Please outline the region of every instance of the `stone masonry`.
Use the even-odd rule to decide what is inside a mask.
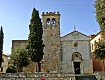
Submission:
[[[60,35],[60,16],[59,12],[55,13],[51,12],[49,13],[47,12],[42,14],[43,28],[43,39],[45,46],[44,51],[43,66],[45,73],[46,71],[49,72],[58,72],[59,71],[60,63],[60,55],[59,57],[60,53],[61,46]]]
[[[43,61],[42,59],[41,64],[42,72],[46,72],[65,73],[82,74],[86,73],[90,74],[93,73],[93,67],[91,55],[90,44],[90,40],[89,36],[86,35],[82,33],[75,30],[72,32],[62,37],[60,37],[60,13],[58,12],[43,12],[42,15],[43,34],[43,41],[45,45],[43,52],[44,51]],[[24,44],[24,45],[27,44],[27,40],[25,41],[20,40],[16,40],[12,42],[12,51],[18,47]]]

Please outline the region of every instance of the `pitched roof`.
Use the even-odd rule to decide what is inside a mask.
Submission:
[[[75,30],[76,31],[74,31],[63,36],[61,38],[65,37],[75,32],[77,32],[87,37],[90,37],[80,32]]]

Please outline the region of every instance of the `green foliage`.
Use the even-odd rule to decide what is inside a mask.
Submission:
[[[4,39],[3,29],[1,25],[0,34],[0,66],[1,68],[2,59],[2,55],[3,51],[2,53],[3,49],[3,37]]]
[[[97,43],[96,41],[96,49],[95,50],[96,58],[104,60],[103,61],[103,66],[104,64],[103,71],[105,71],[104,58],[105,60],[105,41],[103,40],[101,40],[101,41]]]
[[[105,42],[103,41],[96,43],[96,49],[95,50],[96,58],[103,59],[105,59]]]
[[[12,60],[14,60],[13,64],[16,66],[18,67],[16,68],[22,69],[20,68],[25,67],[29,64],[29,60],[28,55],[26,50],[22,49],[19,51],[19,55],[18,53],[15,58]]]
[[[105,41],[105,0],[96,0],[96,6],[95,4],[96,8],[96,14],[97,20],[100,26],[102,37]]]
[[[29,63],[30,61],[28,57],[28,54],[25,48],[27,48],[25,46],[21,46],[16,48],[15,49],[11,55],[10,62],[10,64],[15,65],[15,67],[16,67],[18,71],[23,67],[26,67]]]
[[[0,34],[0,45],[3,45],[3,36],[4,38],[3,29],[1,25]]]
[[[24,44],[20,44],[22,45],[17,45],[12,51],[11,55],[11,59],[15,58],[17,54],[18,56],[19,54],[21,50],[21,49],[26,50],[26,45]]]
[[[6,71],[6,73],[16,73],[16,69],[14,65],[9,65]]]
[[[30,22],[29,29],[30,31],[28,39],[28,43],[27,47],[28,53],[29,54],[32,61],[40,63],[39,62],[42,60],[43,56],[44,53],[43,52],[44,45],[43,44],[42,35],[43,33],[42,24],[41,20],[39,16],[39,12],[34,8],[33,9],[32,16]]]

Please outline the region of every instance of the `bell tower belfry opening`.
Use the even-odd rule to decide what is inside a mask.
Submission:
[[[43,61],[44,59],[43,64],[43,71],[46,72],[57,72],[59,71],[60,61],[60,48],[61,50],[60,46],[61,48],[60,33],[60,13],[58,12],[43,12],[42,15],[43,30],[43,41],[45,45],[44,50],[44,56]]]
[[[43,28],[53,27],[57,27],[60,28],[60,13],[58,12],[43,12],[42,14],[42,18]]]

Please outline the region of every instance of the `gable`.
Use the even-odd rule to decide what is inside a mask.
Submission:
[[[90,40],[90,37],[82,33],[77,31],[74,31],[70,33],[62,37],[61,36],[61,41],[66,40]]]

